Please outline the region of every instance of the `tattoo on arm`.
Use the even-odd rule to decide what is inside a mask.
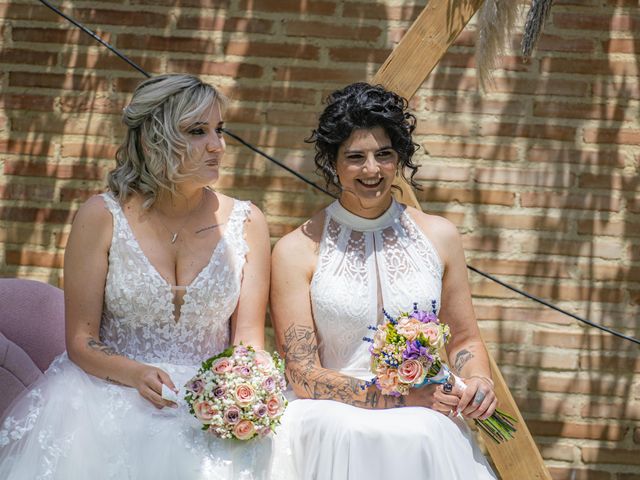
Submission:
[[[108,382],[115,385],[122,386],[128,386],[118,381],[107,376],[105,379]]]
[[[285,331],[283,347],[289,380],[303,389],[309,398],[318,399],[329,399],[364,408],[391,408],[405,405],[405,399],[401,397],[382,396],[375,387],[361,388],[363,382],[355,378],[344,375],[334,371],[317,366],[316,361],[318,351],[316,331],[310,327],[293,325]]]
[[[93,338],[89,338],[87,342],[88,347],[94,350],[99,351],[103,353],[108,356],[116,355],[117,353],[115,349]]]
[[[455,370],[460,373],[465,364],[475,356],[468,350],[464,349],[456,354],[454,365]]]

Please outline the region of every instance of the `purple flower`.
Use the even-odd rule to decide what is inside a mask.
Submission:
[[[254,406],[253,411],[256,416],[260,418],[264,417],[267,413],[267,407],[265,404],[261,403],[259,404]]]
[[[232,371],[236,374],[243,377],[249,377],[251,373],[251,371],[249,367],[245,365],[240,365],[233,367]]]
[[[418,359],[422,357],[430,358],[427,348],[421,345],[421,343],[417,340],[412,341],[406,341],[407,348],[403,353],[403,357],[405,360],[410,359]]]
[[[225,395],[226,391],[226,387],[224,386],[219,386],[213,390],[213,393],[214,397],[219,398],[223,397]]]
[[[275,386],[275,381],[273,377],[269,376],[263,382],[263,386],[266,391],[271,392],[274,390]]]
[[[199,395],[204,389],[204,382],[200,379],[196,379],[187,385],[187,389],[197,395]]]
[[[431,323],[429,322],[437,323],[438,319],[436,315],[432,312],[428,312],[421,310],[417,311],[415,311],[411,313],[410,317],[418,320],[423,323]]]
[[[224,419],[227,424],[232,424],[230,425],[236,424],[239,422],[240,418],[240,410],[235,406],[230,406],[224,413]]]

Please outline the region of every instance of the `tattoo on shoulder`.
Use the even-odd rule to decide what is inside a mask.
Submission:
[[[99,351],[109,356],[116,355],[117,353],[115,349],[93,338],[89,338],[87,342],[88,347],[94,350]]]
[[[465,364],[475,356],[468,350],[464,349],[457,353],[454,363],[454,367],[457,372],[460,373]]]

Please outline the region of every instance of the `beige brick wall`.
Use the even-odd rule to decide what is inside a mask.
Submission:
[[[421,199],[424,209],[451,218],[462,232],[470,264],[598,322],[640,337],[640,200],[638,174],[640,155],[640,13],[638,0],[557,0],[536,57],[524,64],[515,53],[503,57],[493,90],[482,96],[476,90],[473,52],[475,25],[467,28],[411,102],[419,120]],[[426,2],[351,0],[182,0],[69,1],[63,9],[92,28],[152,73],[184,71],[202,75],[223,88],[233,99],[226,119],[231,129],[303,173],[312,175],[312,154],[305,142],[325,94],[347,83],[372,76]],[[0,55],[2,91],[0,117],[0,275],[33,278],[61,285],[63,252],[73,214],[87,197],[102,190],[121,132],[118,114],[141,75],[38,3],[30,0],[0,0]],[[470,273],[476,309],[485,336],[556,479],[630,480],[640,475],[640,362],[637,346],[581,326],[569,318],[527,301]],[[230,140],[220,190],[254,201],[267,213],[273,238],[280,237],[330,200]]]

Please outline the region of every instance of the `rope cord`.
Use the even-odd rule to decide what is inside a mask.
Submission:
[[[587,325],[640,345],[640,340],[576,315],[531,294],[510,285],[487,273],[481,271],[471,265],[467,265],[468,269],[496,283],[533,301],[559,312]],[[71,17],[67,15],[51,4],[46,0],[38,0],[43,4],[50,9],[67,20],[107,48],[124,61],[148,78],[152,76],[151,75],[115,48],[101,38],[91,30]],[[224,127],[223,131],[246,147],[294,175],[299,179],[311,186],[336,199],[334,194],[316,184],[302,175],[243,139]]]

